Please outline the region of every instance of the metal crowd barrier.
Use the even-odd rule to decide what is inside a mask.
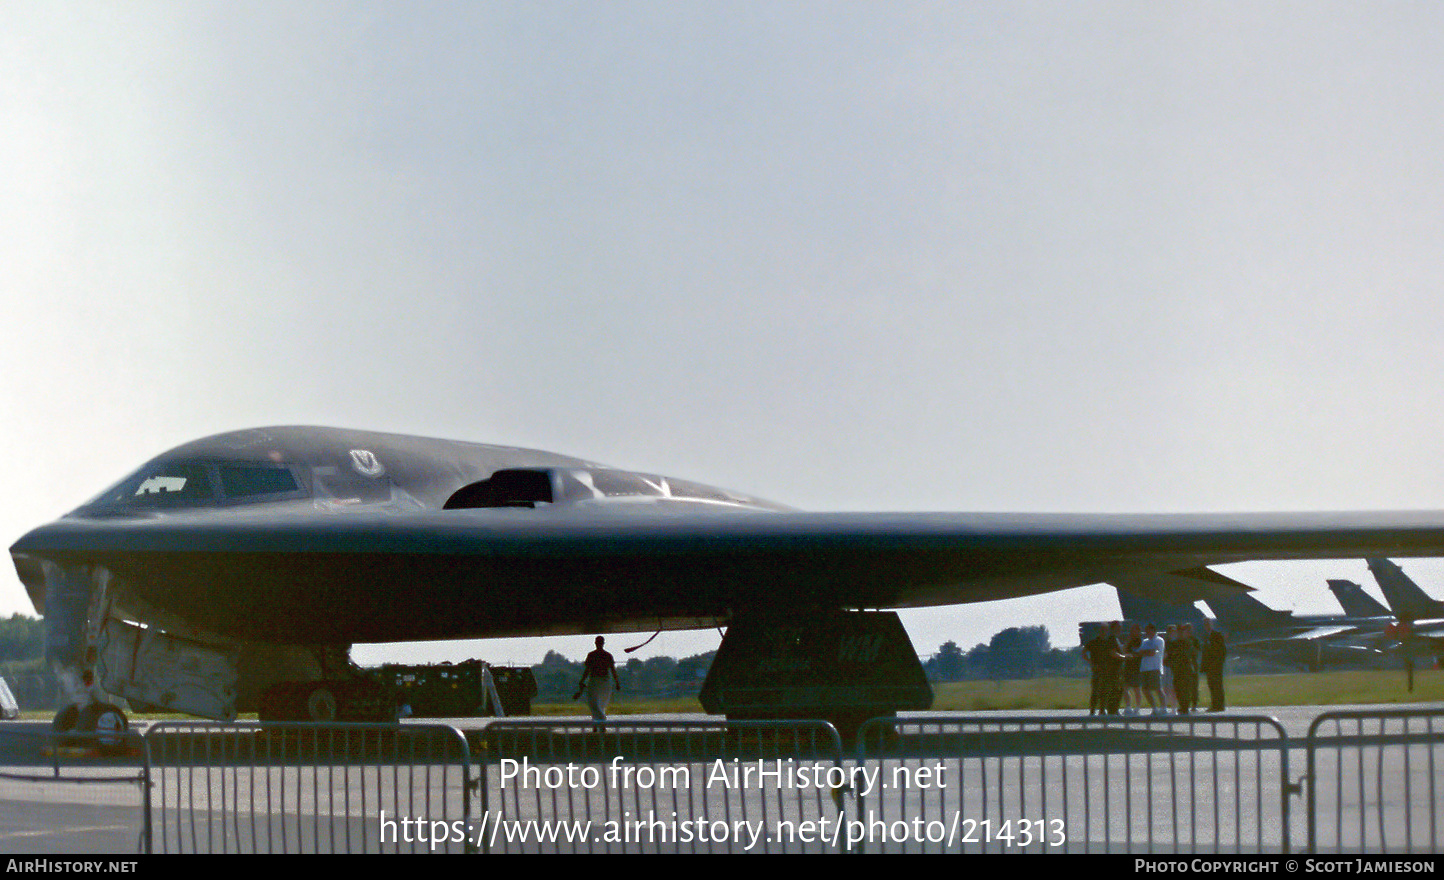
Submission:
[[[836,839],[821,832],[840,812],[847,773],[839,738],[832,726],[820,721],[696,722],[609,721],[599,727],[588,721],[505,720],[488,724],[478,757],[480,774],[479,848],[484,852],[623,852],[630,853],[823,852],[836,850]]]
[[[436,725],[213,724],[168,722],[155,725],[145,734],[147,852],[250,853],[409,852],[462,852],[469,849],[464,830],[470,822],[470,755],[464,736],[454,728]]]
[[[1444,710],[1324,713],[1304,738],[1290,740],[1275,719],[1240,715],[1122,719],[938,716],[875,719],[862,726],[846,754],[833,727],[821,722],[677,722],[504,719],[465,733],[446,726],[160,723],[118,742],[7,725],[1,727],[0,797],[25,806],[0,809],[0,849],[41,852],[80,846],[162,852],[1012,852],[1242,853],[1436,853],[1444,849]],[[1288,770],[1303,758],[1308,772],[1294,785]]]
[[[0,726],[0,842],[0,851],[9,855],[63,852],[102,853],[135,852],[142,844],[146,818],[140,804],[146,779],[134,760],[143,746],[138,734],[59,734],[43,727],[8,722]]]
[[[1402,710],[1394,711],[1328,712],[1313,720],[1306,739],[1308,770],[1308,849],[1318,853],[1434,853],[1444,848],[1439,808],[1444,795],[1444,779],[1438,775],[1444,768],[1444,715],[1437,710]]]
[[[1069,853],[1288,852],[1289,844],[1288,737],[1279,723],[1268,717],[1184,718],[1043,719],[1032,717],[931,716],[926,718],[873,719],[858,732],[857,763],[877,774],[856,808],[868,824],[861,844],[870,852],[918,852]]]

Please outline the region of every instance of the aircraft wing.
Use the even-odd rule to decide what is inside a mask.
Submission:
[[[1361,634],[1360,628],[1353,626],[1320,626],[1293,634],[1289,637],[1294,640],[1309,641],[1326,640],[1348,635]]]
[[[1378,662],[1384,655],[1379,648],[1364,644],[1334,642],[1326,640],[1306,641],[1285,638],[1281,639],[1266,639],[1242,642],[1232,646],[1240,653],[1282,662],[1301,664],[1316,669],[1334,665]]]
[[[694,626],[735,615],[826,608],[891,608],[987,601],[1240,561],[1444,555],[1444,512],[1217,515],[1103,515],[816,513],[619,502],[518,508],[374,510],[302,503],[109,517],[69,517],[29,533],[12,547],[12,557],[38,608],[44,608],[45,566],[104,566],[130,602],[223,635],[297,643],[372,642]]]

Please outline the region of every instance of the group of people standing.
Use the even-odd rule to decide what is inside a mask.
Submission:
[[[1190,714],[1199,706],[1199,671],[1207,676],[1210,695],[1209,713],[1224,711],[1223,664],[1227,651],[1224,637],[1206,619],[1197,638],[1190,624],[1169,625],[1161,636],[1152,622],[1143,628],[1133,623],[1127,637],[1122,636],[1122,623],[1115,621],[1084,645],[1083,650],[1092,670],[1089,715],[1141,715],[1145,697],[1153,715]]]

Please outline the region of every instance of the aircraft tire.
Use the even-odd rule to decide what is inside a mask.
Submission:
[[[54,733],[61,734],[71,732],[76,728],[80,713],[79,706],[72,704],[66,706],[58,711],[52,721],[51,728]]]
[[[76,734],[80,718],[80,707],[74,704],[70,704],[59,710],[54,717],[51,724],[52,733],[58,735],[54,743],[60,746],[75,747],[84,746],[83,740],[67,734]]]
[[[95,743],[102,755],[118,755],[123,749],[128,726],[128,719],[123,711],[111,704],[90,704],[79,712],[76,728],[81,732],[95,734]]]
[[[336,721],[341,712],[342,702],[338,698],[336,691],[326,684],[322,683],[311,687],[305,697],[304,706],[304,719],[309,721],[327,723]]]

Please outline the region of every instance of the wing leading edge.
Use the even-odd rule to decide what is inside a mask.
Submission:
[[[531,509],[321,513],[304,504],[242,512],[213,510],[136,518],[68,519],[30,533],[11,549],[22,575],[46,560],[65,565],[103,565],[145,601],[222,634],[303,642],[412,640],[652,627],[658,618],[685,620],[724,618],[736,612],[809,608],[896,608],[995,600],[1239,561],[1444,555],[1444,513],[1196,515],[1173,516],[740,512],[679,506],[605,505]]]

